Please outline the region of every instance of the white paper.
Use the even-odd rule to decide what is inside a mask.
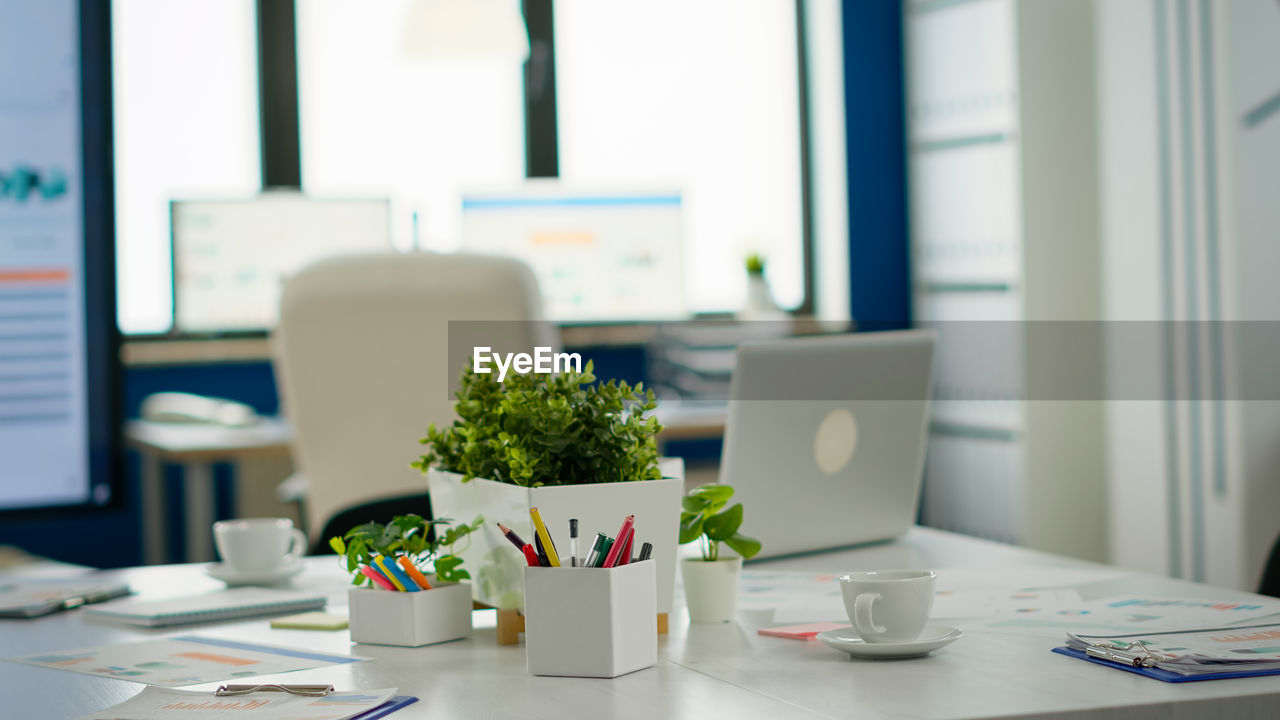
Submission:
[[[396,692],[395,688],[356,692],[335,693],[322,697],[304,697],[282,693],[256,693],[244,696],[216,697],[210,692],[188,691],[148,687],[127,701],[85,716],[78,720],[115,720],[121,718],[132,720],[211,720],[215,718],[249,718],[265,720],[342,720],[353,717],[386,703]]]
[[[969,618],[1037,616],[1063,609],[1079,606],[1082,602],[1080,595],[1076,590],[1034,590],[988,591],[974,590],[946,591],[937,591],[931,614],[932,618]]]
[[[317,652],[305,649],[282,647],[200,636],[181,636],[133,643],[91,647],[8,659],[16,662],[167,687],[172,687],[325,667],[362,661],[361,657]]]
[[[1065,632],[1082,633],[1168,631],[1221,627],[1257,621],[1280,611],[1280,601],[1262,600],[1244,602],[1134,596],[1115,596],[1030,615],[995,618],[978,626],[965,626],[966,629],[1059,637]]]

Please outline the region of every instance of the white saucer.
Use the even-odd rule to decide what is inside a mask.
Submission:
[[[895,643],[867,643],[851,627],[821,632],[816,637],[831,648],[862,658],[908,658],[922,656],[947,645],[963,636],[963,632],[959,628],[945,625],[928,625],[919,638],[911,641]]]
[[[224,582],[231,586],[258,585],[270,585],[281,584],[302,571],[305,565],[302,561],[298,561],[275,570],[255,572],[238,572],[233,570],[224,563],[217,563],[209,565],[205,569],[206,574]]]

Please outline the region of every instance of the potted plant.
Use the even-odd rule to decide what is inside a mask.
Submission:
[[[350,529],[344,536],[331,538],[328,544],[342,557],[346,570],[352,575],[354,587],[349,590],[350,630],[353,642],[407,646],[414,647],[470,636],[472,602],[468,571],[462,568],[463,560],[454,546],[479,528],[482,519],[478,518],[472,523],[455,525],[448,518],[430,521],[413,514],[394,517],[387,525],[371,522]]]
[[[680,463],[661,462],[654,437],[662,428],[647,412],[656,407],[652,392],[618,381],[598,382],[588,361],[583,372],[513,375],[499,383],[493,374],[465,370],[457,394],[457,419],[445,429],[431,425],[422,441],[427,451],[414,465],[426,474],[433,507],[438,514],[457,516],[481,515],[486,519],[469,548],[460,553],[475,571],[473,582],[474,599],[501,609],[523,609],[523,558],[498,529],[499,521],[530,542],[534,536],[529,509],[536,506],[561,556],[568,558],[569,519],[577,519],[584,555],[597,532],[613,535],[624,517],[635,515],[636,549],[645,541],[653,544],[660,629],[673,597],[680,500],[683,489]]]
[[[680,565],[690,618],[693,622],[723,622],[733,619],[743,559],[750,559],[761,550],[761,542],[738,532],[744,518],[741,502],[724,509],[735,490],[731,486],[711,484],[697,487],[683,498],[679,539],[681,544],[701,541],[701,558],[685,558]],[[728,557],[721,557],[722,544],[738,554]]]

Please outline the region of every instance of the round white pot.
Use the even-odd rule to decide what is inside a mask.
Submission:
[[[681,569],[685,593],[691,621],[696,622],[726,622],[734,619],[742,564],[741,556],[713,561],[705,561],[699,558],[688,558],[681,561]]]

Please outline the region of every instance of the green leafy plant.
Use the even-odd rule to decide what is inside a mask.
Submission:
[[[745,264],[748,275],[755,276],[763,276],[765,271],[765,261],[762,255],[755,253],[750,253],[745,260]]]
[[[720,544],[723,543],[745,559],[751,558],[762,549],[761,542],[738,532],[743,520],[743,506],[739,502],[724,510],[726,504],[736,491],[729,485],[707,484],[693,489],[683,498],[679,539],[681,545],[701,540],[702,559],[706,561],[715,561],[719,559]]]
[[[499,384],[492,373],[464,372],[456,403],[457,420],[442,430],[432,424],[421,441],[428,449],[413,466],[424,472],[434,464],[441,469],[462,474],[465,482],[477,477],[528,487],[648,480],[661,478],[655,436],[662,428],[655,418],[644,414],[656,406],[652,391],[620,381],[597,382],[589,360],[583,372],[512,375]]]
[[[416,514],[395,516],[387,525],[371,522],[356,526],[340,537],[336,536],[329,540],[330,547],[344,559],[346,570],[353,575],[353,584],[358,586],[371,581],[359,571],[361,566],[372,565],[374,556],[381,555],[390,558],[405,554],[423,573],[433,572],[440,581],[453,583],[470,578],[470,574],[461,567],[463,560],[453,547],[481,526],[484,518],[478,517],[470,524],[456,524],[450,519],[444,518],[430,521]],[[429,538],[429,533],[434,528],[436,536],[434,540]]]

